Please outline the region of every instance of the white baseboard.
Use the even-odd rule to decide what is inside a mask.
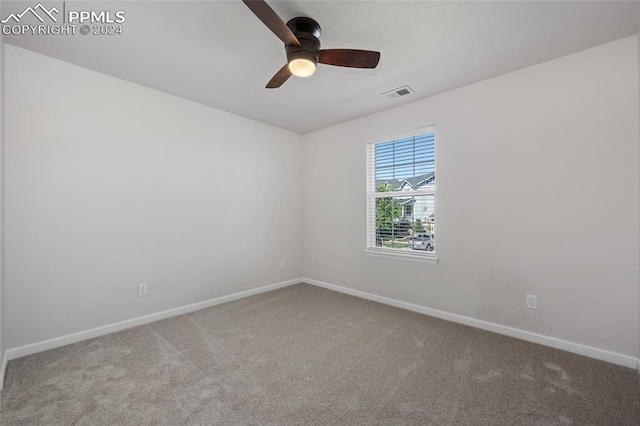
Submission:
[[[130,328],[146,324],[167,318],[199,310],[224,303],[300,283],[300,279],[294,279],[217,298],[163,311],[91,329],[55,338],[18,347],[9,349],[5,353],[0,379],[4,379],[5,368],[8,361],[18,358],[47,350],[52,349]]]
[[[300,281],[328,289],[396,307],[458,323],[539,344],[578,354],[630,368],[636,368],[640,375],[640,360],[634,357],[552,337],[460,315],[434,309],[353,289],[308,278],[301,278]]]
[[[4,379],[7,365],[8,361],[8,355],[6,350],[4,353],[0,354],[1,359],[0,362],[1,362],[0,369],[0,392],[2,391],[4,383]]]
[[[74,343],[175,316],[195,311],[220,304],[301,283],[305,283],[419,313],[528,341],[578,354],[635,369],[640,376],[640,359],[618,353],[506,326],[422,306],[308,278],[300,278],[286,281],[213,299],[163,311],[47,340],[6,350],[2,357],[0,368],[0,389],[1,391],[8,361],[25,356]]]

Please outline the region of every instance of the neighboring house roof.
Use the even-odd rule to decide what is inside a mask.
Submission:
[[[410,178],[404,179],[398,179],[376,180],[376,187],[383,184],[387,183],[391,184],[394,188],[401,189],[406,188],[407,184],[412,189],[418,188],[435,180],[435,175],[432,171],[431,173],[424,174]]]
[[[403,205],[411,205],[415,204],[415,200],[412,196],[411,198],[394,198],[393,197],[392,202]]]

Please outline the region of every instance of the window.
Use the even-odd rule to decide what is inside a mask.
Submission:
[[[370,142],[367,146],[367,251],[371,253],[401,255],[414,257],[435,258],[435,131],[433,125],[380,141]]]

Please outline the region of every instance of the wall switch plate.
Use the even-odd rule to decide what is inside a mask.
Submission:
[[[138,284],[137,289],[137,291],[138,297],[148,296],[148,284],[144,283],[142,284]]]
[[[526,305],[528,309],[538,310],[538,305],[537,296],[535,295],[527,295],[526,298]]]
[[[284,269],[286,264],[285,263],[285,259],[281,259],[280,262],[280,268],[283,269]]]

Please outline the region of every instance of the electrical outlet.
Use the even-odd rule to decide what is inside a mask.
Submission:
[[[137,289],[137,291],[138,297],[148,296],[148,284],[144,283],[142,284],[138,284]]]
[[[528,309],[537,310],[538,308],[538,303],[537,296],[535,295],[527,295],[526,298],[526,305]]]
[[[286,264],[285,263],[285,259],[281,259],[280,262],[280,268],[283,269],[284,269]]]

